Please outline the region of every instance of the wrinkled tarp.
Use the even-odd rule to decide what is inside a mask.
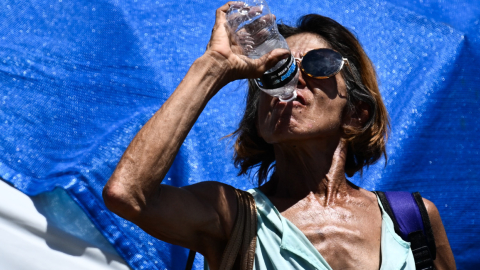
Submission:
[[[0,30],[0,176],[26,194],[35,195],[61,186],[75,200],[126,261],[135,269],[184,269],[187,253],[185,249],[161,242],[148,235],[134,225],[114,215],[105,208],[101,195],[102,188],[134,135],[170,95],[186,73],[191,63],[204,52],[214,21],[215,9],[222,5],[223,1],[115,0],[66,0],[50,1],[8,0],[1,3]],[[480,86],[480,5],[475,1],[385,1],[371,0],[295,1],[279,0],[270,3],[272,12],[286,23],[293,23],[302,14],[317,13],[331,17],[352,30],[361,41],[377,70],[382,94],[392,120],[392,131],[388,145],[388,166],[382,161],[352,181],[368,189],[418,191],[438,205],[459,269],[475,269],[480,266],[479,225],[479,148],[478,143]],[[232,141],[219,139],[235,129],[244,108],[245,84],[233,82],[218,93],[207,106],[187,138],[165,180],[167,184],[182,186],[205,180],[217,180],[242,188],[252,187],[254,180],[236,176],[237,171],[232,164]],[[194,267],[201,269],[201,258]]]

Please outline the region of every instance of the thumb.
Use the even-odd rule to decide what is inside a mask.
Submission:
[[[285,49],[275,49],[272,51],[264,55],[260,58],[258,59],[261,64],[260,69],[262,72],[262,74],[273,67],[281,60],[288,58],[291,54],[291,52]]]

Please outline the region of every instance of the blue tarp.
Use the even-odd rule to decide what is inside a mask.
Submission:
[[[37,0],[7,0],[0,3],[0,144],[0,177],[28,195],[34,195],[60,187],[65,189],[87,214],[92,221],[134,269],[184,269],[187,253],[185,249],[161,242],[148,235],[134,225],[114,215],[105,208],[101,195],[102,188],[134,135],[170,95],[186,73],[191,63],[204,52],[214,21],[215,9],[222,5],[223,1],[115,0]],[[276,0],[270,3],[272,12],[286,23],[293,23],[302,14],[317,13],[331,17],[349,28],[356,34],[374,63],[379,76],[381,91],[392,120],[393,129],[388,146],[388,166],[381,161],[364,173],[363,177],[356,176],[351,180],[367,189],[419,191],[437,205],[443,220],[459,269],[478,269],[480,265],[480,226],[479,181],[480,69],[480,6],[475,0],[365,1],[361,0],[301,1]],[[236,176],[237,171],[232,164],[232,141],[219,139],[235,129],[244,109],[245,84],[234,82],[223,89],[209,103],[187,138],[165,180],[167,184],[182,186],[205,180],[218,180],[243,189],[252,187],[254,180]],[[201,269],[201,257],[194,267]]]

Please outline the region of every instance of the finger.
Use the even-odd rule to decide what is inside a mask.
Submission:
[[[224,24],[226,21],[226,13],[232,5],[238,5],[239,2],[234,1],[230,1],[228,2],[216,10],[216,24]]]
[[[225,29],[226,21],[226,13],[230,7],[232,5],[238,2],[230,1],[225,4],[217,9],[216,12],[216,16],[215,23],[212,29],[210,40],[208,44],[207,45],[207,51],[211,46],[213,38],[214,39],[218,39],[220,35],[220,38],[225,35],[225,33],[221,33]],[[219,33],[221,34],[217,33],[217,32],[221,32]]]
[[[225,13],[230,7],[231,6],[237,6],[239,2],[240,1],[230,1],[226,3],[217,9],[217,13],[218,12],[220,11]]]
[[[249,33],[255,33],[262,29],[264,29],[273,25],[275,20],[275,19],[274,15],[270,14],[267,14],[257,19],[251,23],[246,26],[245,27]]]
[[[238,6],[245,3],[241,2],[230,1],[225,4],[216,10],[216,19],[215,24],[212,30],[212,37],[214,36],[216,31],[218,30],[223,31],[225,28],[225,26],[228,26],[227,19],[227,14],[226,14],[229,10],[230,8]],[[231,34],[231,29],[227,28],[227,35]],[[231,37],[228,39],[232,40]]]
[[[259,70],[262,71],[262,74],[276,65],[280,60],[288,58],[291,54],[291,52],[285,49],[276,49],[266,54],[257,60],[259,65]]]
[[[232,2],[231,1],[230,6],[226,12],[226,19],[232,31],[236,33],[238,26],[244,22],[249,19],[245,11],[251,9],[243,2]]]
[[[249,9],[248,14],[249,17],[252,18],[256,17],[257,16],[262,14],[263,12],[263,5],[259,5],[261,6],[253,6]]]
[[[248,16],[239,12],[229,12],[229,13],[226,18],[231,29],[235,31],[237,30],[238,26],[249,19]]]

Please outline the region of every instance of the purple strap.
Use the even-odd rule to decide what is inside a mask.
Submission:
[[[389,192],[385,192],[385,195],[390,204],[391,208],[399,226],[399,230],[402,238],[407,241],[409,241],[408,234],[415,231],[424,231],[424,228],[422,218],[420,214],[420,211],[412,194],[408,192],[396,191]]]

